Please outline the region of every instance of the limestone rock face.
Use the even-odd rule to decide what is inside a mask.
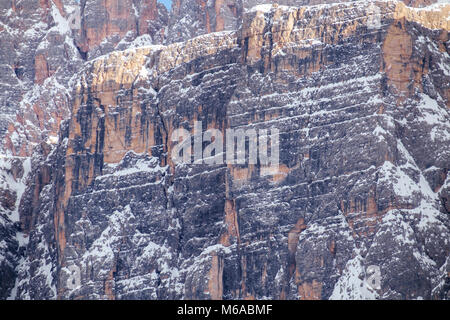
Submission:
[[[66,96],[69,90],[61,85],[67,83],[79,63],[79,55],[71,40],[71,31],[67,22],[64,18],[74,11],[77,5],[74,1],[67,1],[63,3],[59,1],[2,1],[0,24],[1,33],[0,38],[1,45],[0,62],[2,72],[0,72],[0,137],[2,141],[0,148],[4,152],[16,156],[29,156],[34,146],[44,140],[44,134],[57,136],[60,120],[69,115],[69,106]]]
[[[203,0],[198,1],[176,0],[172,2],[172,10],[169,25],[167,39],[169,43],[186,40],[199,35],[227,30],[234,30],[238,29],[242,15],[243,8],[242,1],[230,0],[215,0],[211,1]]]
[[[86,14],[99,8],[86,2],[83,36],[72,35],[81,65],[69,82],[74,89],[67,94],[68,114],[60,123],[57,139],[36,142],[33,157],[11,157],[0,163],[0,187],[1,223],[0,268],[2,297],[25,299],[435,299],[448,298],[450,263],[449,169],[450,165],[450,57],[448,53],[449,4],[416,9],[396,1],[364,1],[328,4],[294,1],[271,5],[248,1],[178,1],[174,1],[165,45],[158,42],[146,46],[124,45],[128,48],[118,52],[112,29],[124,40],[131,27],[127,21],[114,6],[105,8],[110,17],[89,23]],[[277,172],[261,164],[177,164],[172,158],[174,130],[183,128],[195,135],[195,121],[201,121],[203,130],[214,128],[225,134],[227,129],[279,130],[280,164]],[[366,278],[371,266],[379,267],[380,288],[369,287]],[[38,85],[53,77],[39,57]],[[155,21],[156,13],[146,15],[145,21]],[[110,46],[101,45],[100,34]],[[416,0],[415,5],[429,4]]]
[[[89,48],[92,52],[82,50],[79,43],[85,27],[90,21],[86,16],[95,1],[55,0],[31,1],[25,0],[21,1],[11,0],[0,3],[0,169],[0,211],[1,215],[0,222],[9,225],[7,234],[12,234],[14,246],[4,245],[1,250],[8,248],[8,256],[13,258],[19,250],[9,250],[14,247],[24,246],[26,242],[16,241],[15,237],[22,237],[21,228],[29,230],[29,218],[27,214],[23,224],[17,212],[29,170],[24,177],[11,174],[10,169],[23,167],[37,150],[45,150],[44,155],[57,143],[61,121],[70,117],[71,99],[73,88],[72,78],[83,66],[86,60],[102,52],[108,52],[118,47],[129,47],[164,41],[164,27],[167,23],[167,10],[155,1],[137,1],[129,8],[136,8],[132,15],[123,17],[132,27],[130,32],[121,33],[124,22],[115,16],[104,22],[106,32],[100,40],[100,45]],[[11,289],[11,277],[4,276],[0,285],[1,296]],[[39,193],[44,182],[38,180],[39,175],[34,175],[30,181],[36,181],[35,195],[33,205],[39,200]],[[80,12],[80,27],[71,22],[77,11]],[[12,266],[18,258],[8,259]],[[105,8],[105,16],[109,19],[110,15]],[[112,23],[117,23],[117,28],[110,27]],[[105,4],[111,6],[112,1],[106,1]],[[28,213],[33,208],[26,208]]]
[[[57,137],[61,121],[70,117],[70,101],[73,87],[72,78],[80,69],[86,61],[115,50],[163,42],[165,38],[165,28],[168,22],[168,13],[164,6],[154,0],[132,1],[59,0],[21,1],[12,0],[2,2],[0,26],[1,33],[0,38],[1,45],[0,64],[2,71],[0,77],[0,137],[2,141],[0,148],[9,155],[25,157],[32,155],[34,147],[49,138],[53,140]]]

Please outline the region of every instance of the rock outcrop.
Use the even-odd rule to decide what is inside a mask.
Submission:
[[[449,172],[450,142],[448,20],[450,5],[438,5],[417,10],[397,1],[363,1],[315,5],[297,0],[281,5],[247,1],[196,1],[190,4],[175,0],[164,45],[160,39],[149,45],[98,55],[120,48],[111,31],[120,29],[118,36],[124,40],[131,29],[138,38],[142,30],[120,15],[116,7],[107,7],[108,17],[91,25],[85,20],[82,38],[74,37],[80,60],[97,57],[82,64],[72,83],[75,91],[68,93],[69,116],[61,123],[56,144],[46,140],[35,146],[33,160],[19,157],[15,165],[5,162],[3,180],[21,182],[0,194],[0,203],[5,211],[0,233],[7,240],[0,248],[0,257],[9,255],[0,272],[9,281],[1,284],[0,294],[19,299],[362,299],[442,299],[447,297],[450,267]],[[276,172],[260,163],[239,165],[176,164],[172,158],[172,133],[180,127],[194,133],[196,120],[201,122],[203,130],[214,128],[226,135],[226,129],[279,129],[280,165]],[[380,289],[368,287],[365,276],[370,265],[380,268]],[[157,13],[145,13],[145,32],[155,39],[152,29]],[[50,75],[43,72],[34,80],[38,83]],[[106,47],[99,38],[109,39]],[[429,4],[418,0],[415,5]]]

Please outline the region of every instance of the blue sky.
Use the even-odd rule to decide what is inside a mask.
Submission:
[[[172,0],[158,0],[158,2],[163,3],[167,8],[169,11],[171,8],[171,6]]]

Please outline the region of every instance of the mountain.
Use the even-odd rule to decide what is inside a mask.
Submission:
[[[231,1],[173,1],[171,13],[153,0],[11,1],[2,4],[0,26],[0,87],[0,134],[2,138],[0,164],[0,297],[14,299],[447,299],[450,286],[450,159],[450,86],[449,19],[450,5],[431,1]],[[275,169],[260,159],[253,163],[178,163],[174,157],[180,128],[205,141],[207,129],[227,139],[230,130],[246,132],[249,154],[253,133],[258,133],[258,148],[269,131],[272,158],[278,140],[280,165]],[[369,285],[372,278],[380,285]]]

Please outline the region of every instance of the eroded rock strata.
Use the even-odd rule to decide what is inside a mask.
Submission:
[[[450,6],[443,4],[417,9],[396,1],[361,1],[319,5],[298,1],[259,5],[261,1],[225,1],[201,2],[174,1],[166,32],[159,38],[150,30],[158,16],[154,1],[131,3],[120,10],[112,0],[106,8],[108,19],[84,20],[80,33],[68,31],[80,62],[66,89],[67,115],[60,117],[54,139],[29,139],[33,153],[18,154],[12,141],[4,148],[17,157],[2,158],[1,220],[0,233],[6,244],[0,247],[1,296],[19,299],[192,299],[447,299],[450,273],[449,169],[450,163],[449,67],[448,40]],[[173,131],[182,127],[193,133],[195,121],[201,121],[204,129],[278,129],[280,133],[280,168],[276,173],[261,165],[176,165],[171,159]],[[381,269],[381,289],[371,289],[365,282],[367,267],[374,265]],[[180,13],[196,12],[197,32],[182,27]],[[129,39],[121,52],[115,37],[126,39],[127,34],[139,40],[143,33],[152,37],[143,47]],[[129,23],[127,12],[134,4],[144,16]],[[88,0],[84,7],[95,8],[101,3]],[[406,4],[421,6],[429,3],[418,1]]]

